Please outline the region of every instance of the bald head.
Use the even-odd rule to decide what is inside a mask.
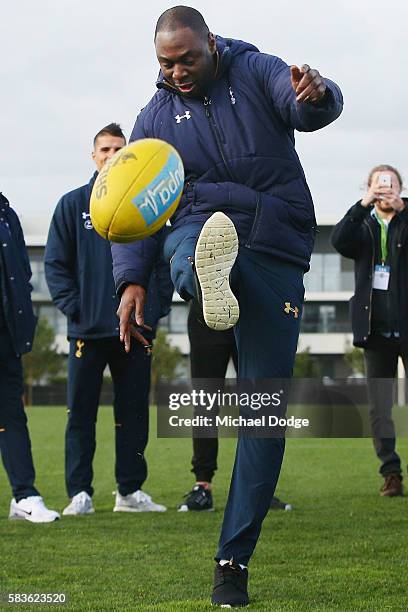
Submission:
[[[184,6],[178,6],[167,10],[162,14],[157,23],[155,35],[155,43],[156,53],[165,81],[183,96],[188,97],[205,97],[210,82],[215,78],[218,57],[215,37],[209,30],[201,14],[195,9]]]
[[[208,39],[209,29],[201,13],[193,8],[185,6],[176,6],[165,11],[159,18],[156,25],[155,34],[155,41],[159,32],[173,32],[179,29],[189,28],[196,34],[200,36],[200,38]]]

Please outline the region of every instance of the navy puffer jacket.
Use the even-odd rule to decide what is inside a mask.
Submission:
[[[261,53],[252,45],[245,42],[217,37],[219,64],[216,77],[210,85],[207,98],[203,100],[184,98],[160,76],[156,93],[137,118],[130,141],[148,137],[162,139],[172,144],[180,153],[185,167],[186,179],[184,193],[178,208],[170,221],[175,231],[187,223],[203,223],[214,211],[221,210],[231,217],[237,229],[241,245],[270,254],[308,270],[310,257],[313,248],[316,224],[313,204],[304,173],[295,149],[294,130],[305,131],[317,130],[332,122],[341,114],[343,103],[341,91],[335,83],[326,78],[326,94],[321,104],[298,103],[291,82],[289,66],[277,57]],[[177,244],[174,233],[170,243]]]

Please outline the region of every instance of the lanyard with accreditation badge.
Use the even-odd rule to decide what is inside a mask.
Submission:
[[[380,226],[381,240],[381,265],[375,265],[374,274],[373,285],[373,289],[388,290],[390,274],[390,266],[385,264],[387,257],[388,252],[387,247],[387,242],[388,224],[375,213],[374,215],[378,222]]]

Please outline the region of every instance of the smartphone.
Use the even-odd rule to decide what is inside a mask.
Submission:
[[[386,173],[381,173],[379,176],[378,181],[378,185],[382,187],[386,187],[390,188],[392,184],[391,179],[391,175]]]

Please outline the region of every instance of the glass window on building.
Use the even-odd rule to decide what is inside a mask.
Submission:
[[[188,304],[184,302],[178,303],[173,303],[169,317],[169,322],[168,331],[171,333],[187,333]]]
[[[343,302],[333,303],[306,302],[304,307],[301,325],[301,333],[349,333],[351,330],[348,311],[348,303]]]
[[[313,253],[311,257],[310,269],[308,273],[305,274],[304,279],[304,283],[306,291],[311,292],[320,292],[323,290],[322,286],[323,254]]]
[[[38,254],[30,254],[30,262],[32,273],[31,283],[33,287],[34,292],[48,297],[49,295],[48,287],[46,282],[45,275],[44,265],[42,256]]]
[[[53,329],[56,335],[66,335],[67,331],[67,326],[66,317],[55,306],[51,305],[46,305],[42,304],[36,306],[35,309],[36,315],[40,318],[45,318]]]
[[[354,279],[354,260],[345,257],[341,257],[341,291],[354,291],[355,282]]]
[[[305,275],[304,280],[306,291],[311,292],[331,292],[352,291],[354,286],[353,267],[353,262],[344,258],[340,255],[336,253],[313,253],[311,257],[311,262],[310,271]]]
[[[340,276],[341,262],[341,256],[336,253],[329,253],[322,255],[323,264],[322,267],[322,291],[328,291],[335,292],[341,290]]]

